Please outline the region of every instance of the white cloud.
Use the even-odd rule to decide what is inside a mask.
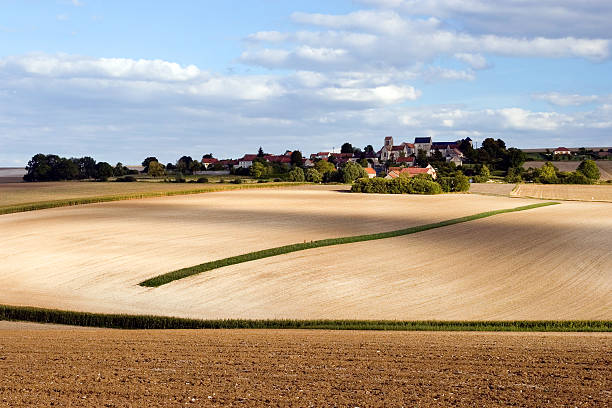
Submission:
[[[480,54],[461,53],[453,54],[455,58],[468,64],[474,69],[478,70],[485,69],[489,67],[487,60]]]
[[[565,37],[565,36],[598,38],[610,38],[609,23],[612,19],[612,3],[607,0],[576,1],[572,0],[484,0],[360,0],[361,3],[379,8],[395,10],[403,15],[433,15],[446,20],[459,22],[467,32],[532,37]]]
[[[605,100],[612,100],[612,96],[589,95],[571,94],[566,94],[555,92],[548,93],[537,93],[532,95],[533,99],[546,101],[554,105],[567,107],[568,106],[578,106],[593,103],[603,102]]]

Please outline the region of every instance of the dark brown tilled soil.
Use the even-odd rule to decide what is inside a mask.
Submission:
[[[612,334],[469,333],[239,330],[169,331],[69,330],[64,329],[34,330],[18,327],[0,329],[0,406],[143,407],[178,406],[344,406],[348,407],[393,406],[551,406],[606,407],[612,403]]]

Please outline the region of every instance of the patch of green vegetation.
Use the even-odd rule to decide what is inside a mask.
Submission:
[[[405,331],[502,331],[525,332],[612,332],[612,321],[447,321],[347,320],[293,320],[289,319],[261,320],[238,319],[206,320],[147,315],[107,314],[56,310],[31,307],[0,305],[0,320],[21,321],[78,326],[123,329],[314,329],[337,330],[382,330]]]
[[[212,186],[204,188],[197,188],[186,190],[147,192],[102,196],[74,198],[58,200],[45,201],[0,207],[0,215],[14,213],[61,207],[97,203],[147,198],[182,195],[196,194],[239,189],[264,188],[291,186],[299,185],[301,183],[277,183],[268,185],[255,184]]]
[[[163,274],[141,282],[139,286],[150,287],[158,287],[171,282],[201,273],[223,267],[256,260],[290,253],[310,249],[352,243],[396,237],[447,226],[488,217],[499,214],[527,210],[557,204],[556,202],[547,202],[512,208],[485,212],[472,215],[409,228],[380,233],[337,238],[327,239],[294,244],[257,251],[204,263]]]

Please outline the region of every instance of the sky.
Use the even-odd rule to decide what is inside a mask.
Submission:
[[[225,0],[127,1],[105,0],[0,0],[0,167],[23,166],[37,152],[72,157],[91,156],[101,162],[137,164],[150,155],[164,163],[173,162],[185,154],[195,158],[211,152],[218,158],[239,157],[263,147],[267,153],[298,149],[306,154],[337,148],[347,141],[360,148],[370,144],[379,149],[385,136],[393,136],[397,143],[428,135],[441,142],[469,137],[480,143],[486,137],[501,138],[510,146],[525,148],[550,147],[612,146],[612,2],[608,0],[327,0]]]

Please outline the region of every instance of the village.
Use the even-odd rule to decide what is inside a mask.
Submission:
[[[434,158],[439,161],[461,166],[465,157],[459,146],[467,144],[472,148],[472,142],[470,138],[449,142],[434,142],[431,137],[416,137],[413,143],[405,142],[395,145],[393,136],[386,136],[384,140],[383,146],[376,152],[370,144],[363,150],[352,147],[349,143],[345,143],[339,153],[327,151],[313,153],[306,157],[301,157],[301,167],[306,169],[314,168],[317,161],[324,161],[330,163],[337,169],[343,167],[348,162],[362,164],[369,178],[382,177],[389,179],[398,178],[400,174],[410,176],[421,174],[428,174],[434,179],[438,178],[436,169],[423,158]],[[287,150],[284,154],[277,155],[267,154],[260,149],[259,154],[246,154],[238,159],[228,159],[220,160],[206,154],[201,160],[202,169],[194,173],[201,175],[240,173],[251,168],[257,160],[288,166],[297,164],[294,151]]]

